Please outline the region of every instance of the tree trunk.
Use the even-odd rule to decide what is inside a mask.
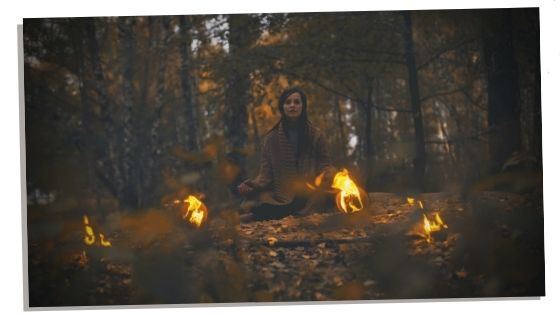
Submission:
[[[180,26],[180,37],[181,69],[181,83],[182,95],[184,103],[183,113],[184,113],[186,129],[185,142],[187,150],[192,152],[197,151],[199,147],[198,143],[197,128],[197,114],[195,100],[193,92],[193,79],[191,75],[191,50],[192,38],[190,33],[192,26],[191,17],[185,16],[180,16],[179,20]]]
[[[540,46],[539,36],[540,32],[539,19],[539,14],[538,9],[534,9],[533,14],[531,14],[531,31],[533,36],[530,37],[534,39],[531,46],[534,48],[535,61],[534,98],[533,123],[534,133],[533,137],[534,145],[534,153],[537,160],[537,169],[542,171],[542,122],[541,99],[541,91]]]
[[[365,182],[367,188],[371,188],[372,175],[373,165],[373,145],[371,137],[372,125],[372,115],[373,89],[372,82],[368,77],[367,82],[367,101],[365,105],[365,116],[366,120],[364,134],[365,144],[366,166],[365,170],[366,174]]]
[[[521,150],[520,115],[520,96],[517,65],[514,54],[511,10],[491,10],[484,13],[484,24],[483,39],[485,59],[487,69],[488,109],[488,124],[490,132],[491,171],[495,173],[499,172],[507,159],[515,152]]]
[[[156,78],[156,91],[154,109],[154,115],[150,132],[150,144],[151,152],[148,165],[148,171],[150,171],[151,183],[151,191],[154,191],[157,184],[161,179],[161,164],[160,156],[162,149],[161,141],[159,133],[162,120],[162,116],[164,105],[165,79],[167,64],[167,54],[173,33],[169,28],[170,26],[171,18],[163,15],[159,31],[164,38],[159,41],[158,54],[158,66]]]
[[[133,135],[134,129],[133,115],[134,105],[134,94],[133,85],[134,75],[133,71],[134,61],[134,38],[133,27],[134,19],[129,17],[119,18],[119,32],[122,46],[121,59],[123,70],[123,81],[122,85],[123,99],[123,142],[122,151],[123,149],[122,163],[123,175],[125,183],[125,191],[122,200],[126,208],[131,207],[139,207],[142,203],[140,191],[140,184],[137,172],[138,170],[135,158],[136,149],[136,140]]]
[[[340,100],[338,96],[335,96],[334,99],[335,110],[337,118],[337,121],[339,132],[340,141],[341,145],[344,149],[344,157],[346,157],[347,147],[348,140],[344,132],[344,124],[340,107]]]
[[[415,156],[413,164],[414,170],[414,176],[417,188],[423,191],[425,188],[425,178],[426,156],[423,117],[419,95],[419,90],[414,45],[412,34],[412,28],[411,15],[409,11],[404,11],[403,13],[405,25],[404,36],[404,42],[406,62],[408,73],[409,90],[413,115],[415,134]]]
[[[85,156],[87,179],[87,186],[84,190],[86,199],[95,197],[95,209],[99,211],[99,197],[95,175],[93,162],[95,157],[94,145],[94,136],[91,128],[92,114],[92,106],[89,91],[90,89],[89,82],[86,78],[87,69],[86,62],[86,47],[84,47],[86,43],[85,39],[86,31],[85,24],[80,23],[79,26],[72,33],[74,37],[74,43],[79,53],[78,73],[81,109],[81,120],[82,122],[80,134],[80,144],[82,152]]]
[[[99,48],[96,37],[96,30],[94,18],[85,18],[86,35],[90,57],[91,64],[94,74],[94,87],[96,92],[101,114],[101,121],[104,127],[105,138],[107,142],[107,148],[103,158],[101,167],[97,171],[98,176],[107,188],[115,197],[120,198],[122,194],[124,183],[120,166],[117,160],[116,147],[116,130],[110,108],[109,100],[103,70],[101,66],[99,55]]]
[[[247,57],[247,53],[254,39],[251,33],[254,32],[253,25],[253,18],[249,15],[230,15],[228,19],[229,29],[229,49],[228,72],[226,80],[225,97],[225,135],[227,143],[227,157],[229,162],[235,165],[238,171],[236,176],[231,176],[229,180],[232,186],[245,177],[245,162],[246,158],[245,147],[248,137],[247,133],[248,125],[248,114],[247,110],[248,106],[250,85],[250,70],[246,61]]]
[[[537,52],[536,54],[537,58],[535,75],[534,110],[534,135],[533,139],[534,143],[534,150],[537,161],[537,165],[538,169],[542,171],[542,121],[541,98],[541,82],[540,59],[540,52],[537,43]]]

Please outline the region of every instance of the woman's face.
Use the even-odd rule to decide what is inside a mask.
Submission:
[[[293,93],[288,97],[283,105],[284,112],[287,118],[292,121],[297,121],[300,116],[302,113],[303,106],[300,93],[296,92],[294,93]]]

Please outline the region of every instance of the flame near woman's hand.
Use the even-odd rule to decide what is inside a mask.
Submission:
[[[357,212],[363,209],[364,207],[358,186],[355,183],[349,176],[348,172],[345,168],[343,170],[335,174],[331,187],[339,190],[336,197],[336,203],[339,210],[344,213],[352,213]]]

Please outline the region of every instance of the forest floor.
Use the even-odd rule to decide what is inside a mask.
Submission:
[[[467,198],[445,193],[422,194],[413,197],[422,201],[423,209],[417,203],[409,204],[406,197],[388,193],[369,193],[369,208],[351,215],[332,212],[277,220],[240,223],[236,211],[223,211],[200,229],[191,228],[175,219],[174,211],[157,214],[156,209],[137,215],[132,219],[127,215],[120,215],[107,237],[113,242],[111,247],[92,246],[85,248],[81,240],[79,223],[41,229],[39,222],[28,226],[29,244],[28,253],[30,306],[104,305],[211,303],[215,302],[308,301],[486,297],[544,296],[544,245],[542,200],[539,195],[496,192],[479,192]],[[436,211],[448,227],[427,238],[422,229],[423,215],[432,220]],[[50,231],[56,241],[49,240],[44,231]]]

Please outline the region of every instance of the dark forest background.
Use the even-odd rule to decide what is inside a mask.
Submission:
[[[158,207],[191,193],[202,195],[212,211],[237,205],[239,199],[230,190],[240,179],[256,175],[261,139],[280,117],[276,102],[281,91],[296,84],[308,93],[310,120],[326,134],[332,159],[337,167],[346,167],[367,191],[408,193],[413,192],[451,191],[466,194],[473,190],[539,191],[542,199],[542,144],[540,88],[539,13],[537,8],[521,9],[310,13],[24,19],[24,59],[28,205],[56,204],[56,211],[82,209],[102,217],[116,211]]]

